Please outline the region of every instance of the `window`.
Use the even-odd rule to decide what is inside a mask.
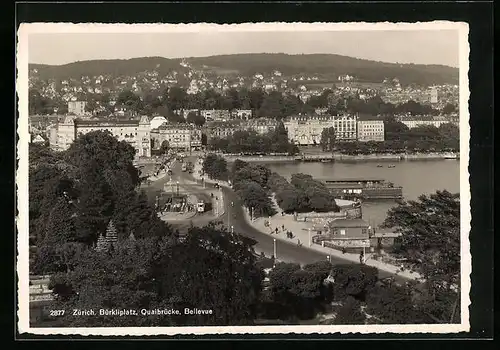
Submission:
[[[346,234],[346,230],[344,229],[340,229],[340,235],[345,235]]]
[[[368,234],[367,233],[367,229],[366,228],[362,228],[362,232],[360,232],[364,235]]]

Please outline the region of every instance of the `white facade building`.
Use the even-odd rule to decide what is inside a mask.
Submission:
[[[67,150],[76,138],[80,135],[99,130],[104,131],[108,131],[120,141],[125,141],[132,145],[136,151],[136,155],[140,157],[151,157],[150,140],[151,137],[150,132],[151,127],[149,120],[146,116],[141,117],[140,120],[136,119],[132,120],[82,120],[68,115],[62,122],[57,125],[57,138],[50,141],[55,142],[50,146],[59,151]]]
[[[85,114],[85,110],[86,102],[84,101],[69,101],[68,104],[68,113],[71,113],[78,116],[82,116]]]
[[[357,127],[358,133],[358,141],[364,142],[371,141],[376,141],[380,142],[385,140],[384,135],[384,122],[381,120],[369,120],[367,121],[358,121]]]

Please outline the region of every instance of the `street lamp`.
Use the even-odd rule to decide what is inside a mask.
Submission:
[[[234,233],[234,226],[231,225],[231,233]]]
[[[312,243],[311,240],[311,228],[308,228],[309,238],[309,246],[310,248]]]
[[[254,220],[254,207],[251,207],[251,222],[255,221]]]
[[[274,237],[273,242],[273,249],[275,261],[276,261],[277,257],[277,251],[276,244],[276,240]]]
[[[176,182],[177,186],[177,197],[179,194],[179,181]]]

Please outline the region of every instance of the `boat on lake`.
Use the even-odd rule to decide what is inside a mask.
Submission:
[[[452,153],[448,153],[444,155],[444,159],[448,159],[455,160],[460,158],[456,155],[458,154]]]
[[[357,179],[353,178],[348,179],[341,179],[321,180],[334,195],[335,197],[347,199],[361,199],[365,200],[370,199],[403,199],[403,188],[395,185],[382,179],[370,178],[361,178]]]

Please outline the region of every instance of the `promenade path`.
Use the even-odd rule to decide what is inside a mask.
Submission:
[[[295,241],[300,240],[303,246],[297,247],[304,250],[310,250],[321,253],[325,256],[331,257],[331,260],[335,259],[359,263],[359,254],[343,253],[338,250],[326,247],[313,243],[309,243],[309,228],[311,228],[311,237],[314,233],[313,226],[310,222],[299,222],[294,220],[292,215],[281,216],[280,211],[271,218],[259,218],[252,221],[250,215],[250,211],[246,207],[243,211],[245,221],[252,227],[260,232],[269,236],[279,241],[288,242]],[[377,260],[371,258],[371,254],[367,252],[366,257],[365,264],[376,268],[387,273],[399,276],[408,279],[418,280],[422,278],[418,273],[407,270],[402,270],[401,267],[393,265]],[[201,179],[200,170],[201,172],[201,164],[196,163],[194,169],[193,176],[198,179]],[[229,184],[224,181],[217,181],[218,184],[232,191]],[[286,237],[286,230],[292,231],[295,237],[292,240]],[[205,178],[204,180],[207,184],[216,182]],[[265,220],[270,221],[270,228],[264,225]],[[282,230],[282,224],[285,228],[285,231]],[[278,234],[275,233],[277,227],[278,229]]]

